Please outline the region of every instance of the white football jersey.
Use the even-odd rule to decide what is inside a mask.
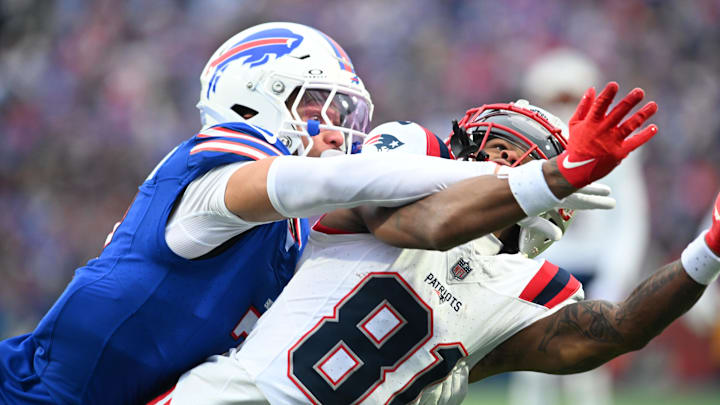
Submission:
[[[502,245],[493,236],[485,237],[445,252],[394,248],[379,241],[369,234],[329,234],[313,231],[296,274],[275,303],[263,316],[234,358],[245,369],[271,404],[411,403],[418,401],[423,391],[448,377],[454,368],[468,369],[499,344],[528,325],[567,304],[582,299],[581,285],[567,272],[547,262],[528,259],[521,255],[497,254]]]
[[[260,319],[240,349],[232,351],[229,357],[217,357],[186,374],[177,385],[172,404],[192,403],[196,398],[211,403],[330,404],[459,404],[467,392],[467,373],[480,359],[502,342],[528,325],[565,305],[583,299],[582,285],[567,272],[547,262],[529,259],[521,255],[498,254],[501,244],[494,236],[487,236],[444,252],[395,248],[379,241],[369,234],[327,234],[313,230],[296,274],[273,305]]]

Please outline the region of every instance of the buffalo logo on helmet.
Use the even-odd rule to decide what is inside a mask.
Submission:
[[[365,142],[365,146],[373,145],[379,151],[387,151],[395,149],[405,144],[396,137],[392,135],[388,134],[380,134],[369,139]]]
[[[245,58],[242,63],[247,64],[252,68],[265,64],[270,60],[271,55],[274,55],[275,59],[279,58],[290,53],[302,43],[303,37],[285,28],[275,28],[264,30],[248,36],[220,54],[217,58],[211,61],[205,73],[208,74],[211,69],[215,69],[208,88],[208,96],[212,88],[213,92],[217,82],[221,74],[228,66],[232,62],[241,58]]]
[[[472,270],[470,266],[469,262],[465,261],[464,259],[460,258],[451,269],[451,272],[454,278],[459,280],[463,280]]]

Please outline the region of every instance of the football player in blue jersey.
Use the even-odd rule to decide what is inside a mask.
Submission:
[[[77,270],[69,285],[32,332],[0,342],[0,403],[138,403],[155,396],[162,387],[170,387],[180,374],[211,355],[241,343],[259,316],[269,307],[291,277],[307,237],[307,217],[357,205],[400,206],[440,190],[453,183],[483,174],[474,163],[398,154],[391,162],[378,156],[349,155],[364,136],[372,115],[372,102],[345,51],[334,40],[314,28],[292,23],[267,23],[248,28],[229,39],[212,55],[201,75],[201,92],[198,106],[204,124],[200,132],[171,151],[149,174],[121,221],[116,224],[99,256]],[[497,210],[493,221],[510,225],[524,216],[546,211],[581,186],[602,176],[608,165],[583,164],[581,169],[592,169],[570,186],[556,163],[515,177],[536,179],[526,184],[550,184],[555,195],[514,210]],[[506,180],[486,194],[500,193],[498,198],[486,198],[489,204],[518,206]],[[582,129],[589,139],[598,139],[608,128],[596,125]],[[630,119],[633,132],[651,113],[646,107]],[[627,108],[615,114],[618,122],[643,96],[634,91]],[[586,161],[577,157],[570,166]]]

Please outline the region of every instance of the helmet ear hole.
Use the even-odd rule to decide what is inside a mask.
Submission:
[[[231,108],[232,110],[246,120],[251,118],[258,114],[258,111],[246,106],[237,104],[234,104]]]

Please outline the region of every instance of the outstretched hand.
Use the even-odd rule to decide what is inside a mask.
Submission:
[[[580,188],[607,175],[632,151],[645,143],[658,132],[654,124],[646,127],[631,136],[633,132],[646,122],[657,110],[656,102],[649,102],[627,119],[621,123],[625,116],[644,98],[644,90],[635,88],[624,97],[610,112],[606,113],[618,90],[618,84],[610,81],[596,99],[594,88],[590,88],[583,97],[569,123],[570,134],[567,148],[558,158],[558,166],[561,173],[573,187]]]

